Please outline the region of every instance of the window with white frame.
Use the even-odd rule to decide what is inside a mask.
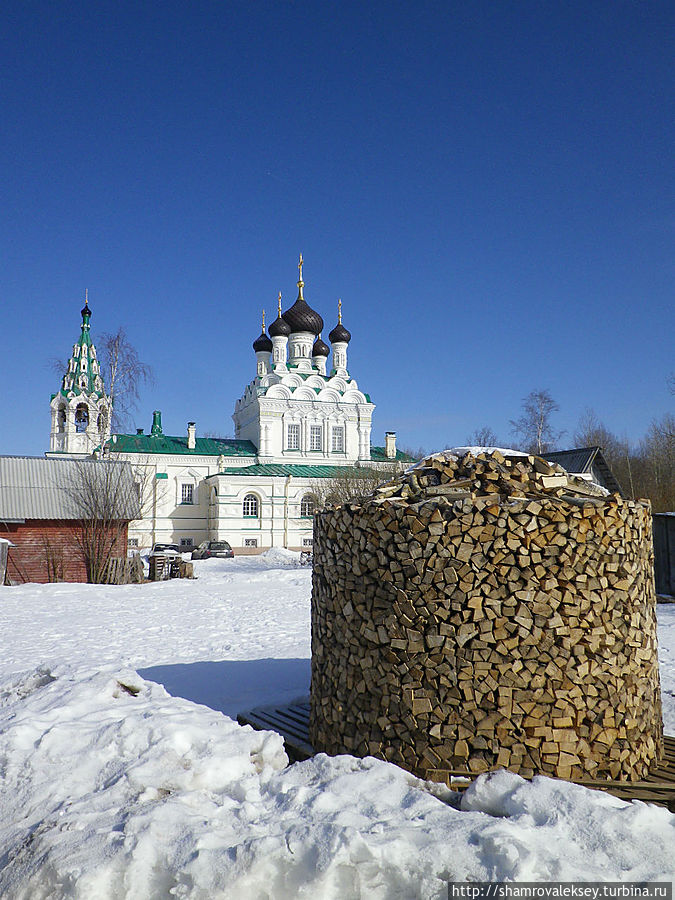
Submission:
[[[292,450],[300,450],[300,425],[292,423],[288,425],[287,432],[287,449]]]
[[[194,542],[192,536],[187,538],[180,538],[180,548],[191,549],[194,547]]]
[[[254,517],[258,517],[259,513],[259,502],[257,496],[253,494],[249,494],[244,497],[242,511],[243,509],[243,516],[249,518]]]
[[[311,538],[303,538],[302,546],[305,547],[312,547],[313,545],[313,539]]]
[[[257,538],[245,538],[244,541],[244,547],[247,547],[254,548],[258,546],[258,542]]]
[[[181,485],[181,504],[194,504],[194,485],[190,483],[185,483]]]
[[[345,445],[344,440],[345,435],[344,430],[344,426],[335,426],[332,428],[331,439],[331,452],[343,453]]]
[[[303,517],[308,517],[313,516],[316,505],[316,498],[312,494],[308,494],[302,497],[300,508],[302,518]]]
[[[322,450],[322,425],[310,425],[310,451],[318,451]]]
[[[134,537],[129,537],[127,541],[127,543],[128,547],[133,548],[137,548],[139,545],[139,539]]]

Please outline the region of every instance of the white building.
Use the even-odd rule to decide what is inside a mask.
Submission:
[[[234,406],[235,439],[199,438],[195,422],[189,422],[183,436],[164,435],[159,410],[154,413],[151,433],[101,435],[101,439],[84,448],[78,428],[55,429],[54,411],[50,455],[75,455],[102,447],[104,454],[131,461],[137,474],[144,507],[144,519],[129,526],[129,544],[146,550],[156,541],[176,542],[187,549],[207,539],[227,540],[237,552],[256,552],[271,547],[306,548],[311,547],[314,495],[323,480],[333,478],[346,467],[382,468],[384,479],[391,467],[412,461],[395,448],[395,434],[388,433],[384,447],[371,447],[373,403],[349,372],[347,354],[351,335],[342,323],[340,302],[337,323],[329,335],[331,349],[322,341],[323,319],[305,302],[300,256],[297,300],[282,314],[280,294],[278,316],[266,333],[264,318],[261,335],[253,342],[257,373]],[[91,312],[84,306],[82,332],[88,336]],[[66,399],[76,409],[80,394]],[[82,358],[81,348],[68,365]],[[51,408],[61,409],[57,394]],[[90,393],[79,402],[92,404]],[[100,422],[109,422],[109,407],[104,404],[107,417]]]

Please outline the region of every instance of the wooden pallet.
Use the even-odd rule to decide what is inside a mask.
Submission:
[[[284,740],[287,754],[292,761],[298,761],[306,759],[314,755],[314,751],[309,741],[309,700],[285,706],[277,706],[259,707],[237,715],[238,722],[243,725],[248,724],[257,730],[273,730],[281,734]]]
[[[640,800],[664,806],[675,813],[675,737],[664,737],[664,757],[644,780],[634,782],[591,779],[581,779],[573,782],[592,789],[602,790],[624,800]],[[239,714],[237,718],[240,724],[248,724],[258,730],[274,730],[284,738],[287,753],[291,761],[304,760],[315,754],[309,740],[309,700],[289,705],[261,707]],[[458,790],[464,789],[479,775],[465,770],[449,769],[435,769],[428,772],[428,779],[443,782]]]
[[[624,800],[640,800],[664,806],[675,813],[675,737],[667,736],[664,740],[664,755],[658,765],[653,768],[645,779],[636,782],[600,779],[572,779],[573,783],[597,790],[602,790]],[[480,774],[456,769],[435,769],[428,772],[430,780],[444,782],[462,791]]]

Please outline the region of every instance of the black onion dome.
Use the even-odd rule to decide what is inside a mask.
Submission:
[[[323,320],[320,315],[310,308],[302,296],[299,296],[295,303],[283,314],[283,318],[292,331],[290,332],[309,332],[314,334],[318,334],[323,330],[324,324]]]
[[[263,331],[257,339],[253,343],[253,348],[255,352],[264,351],[271,352],[273,348],[272,342],[266,333]]]
[[[339,322],[329,334],[329,339],[331,343],[342,342],[348,343],[351,339],[351,333]]]
[[[318,337],[313,346],[312,351],[312,356],[320,356],[329,357],[330,349],[320,337]]]
[[[290,327],[281,315],[270,325],[268,329],[270,337],[279,337],[281,336],[288,337],[292,331]]]
[[[91,317],[91,311],[86,302],[85,305],[82,309],[81,311],[81,315],[83,318],[87,316]]]

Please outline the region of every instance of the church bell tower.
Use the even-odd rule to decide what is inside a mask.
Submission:
[[[81,312],[82,320],[80,337],[74,345],[59,391],[51,397],[51,423],[50,452],[72,455],[89,455],[99,446],[110,437],[111,405],[106,394],[95,347],[91,339],[90,329],[91,311],[88,305],[88,291],[85,295],[85,304]]]

